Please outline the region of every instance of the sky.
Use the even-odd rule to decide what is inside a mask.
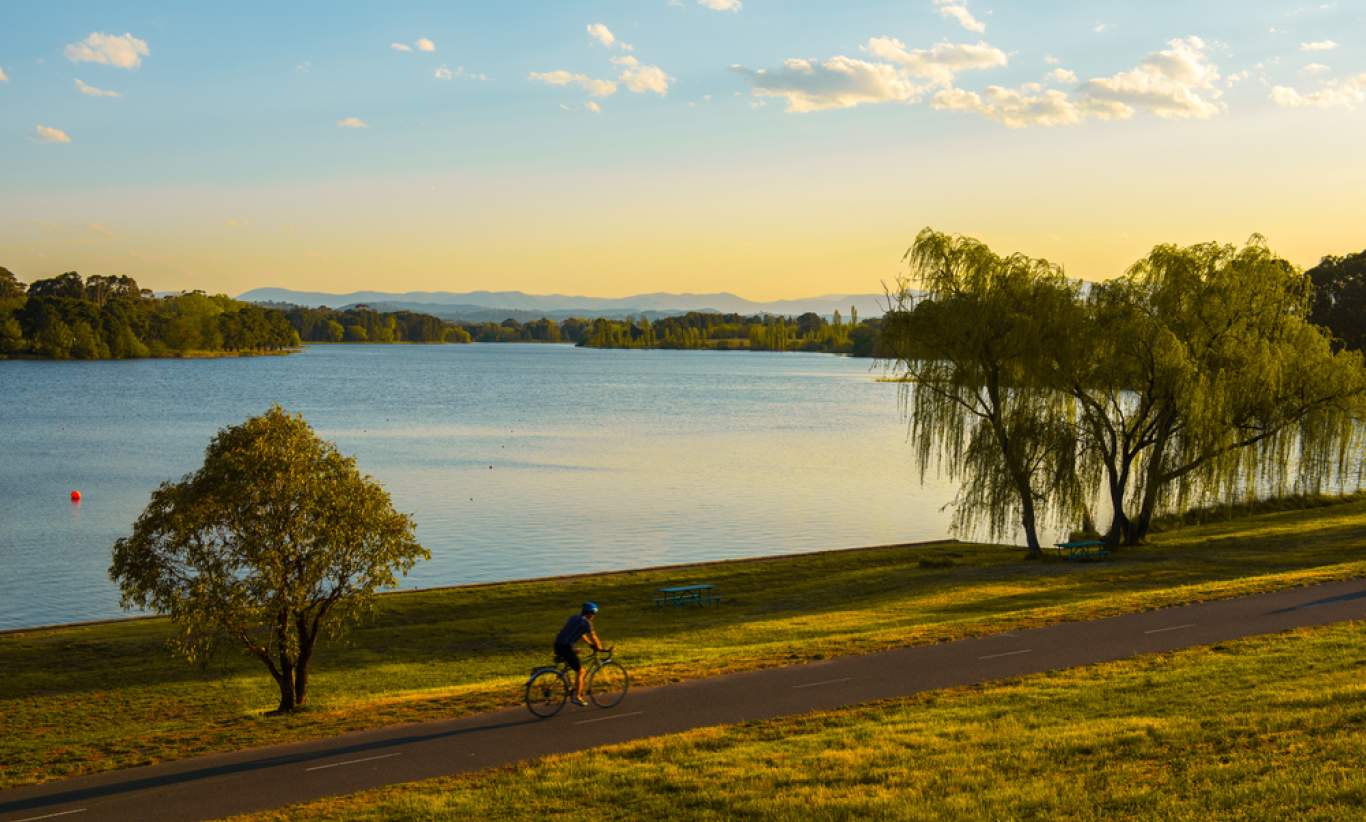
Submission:
[[[758,300],[878,291],[902,272],[901,255],[922,227],[975,236],[998,250],[1049,258],[1085,280],[1112,278],[1158,243],[1241,242],[1256,231],[1296,265],[1366,247],[1366,0],[1328,2],[1033,0],[634,0],[630,2],[289,2],[180,3],[6,0],[0,7],[0,263],[27,281],[67,271],[132,274],[146,288],[235,294],[264,285],[322,291],[507,290],[614,297],[644,292],[733,292]]]

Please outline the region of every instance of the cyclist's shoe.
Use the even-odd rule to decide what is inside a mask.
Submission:
[[[575,697],[571,697],[571,701],[576,705],[584,707],[587,707],[588,703],[584,700],[576,696]]]

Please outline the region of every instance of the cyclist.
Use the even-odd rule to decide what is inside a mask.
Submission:
[[[587,704],[583,697],[584,681],[581,662],[573,646],[580,640],[586,638],[595,651],[603,651],[603,647],[593,628],[593,621],[600,608],[592,601],[583,604],[580,613],[570,617],[555,639],[554,648],[556,661],[562,661],[575,671],[574,694],[572,700],[576,705],[583,706]]]

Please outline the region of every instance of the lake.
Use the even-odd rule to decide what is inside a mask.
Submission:
[[[953,486],[932,477],[921,487],[892,384],[879,383],[871,362],[822,354],[596,350],[559,345],[313,346],[289,357],[85,362],[0,361],[0,629],[122,616],[116,588],[107,577],[112,542],[127,534],[157,484],[195,470],[214,432],[279,404],[303,417],[389,490],[398,509],[415,515],[418,538],[434,555],[403,580],[402,588],[416,588],[931,539],[947,536]],[[67,498],[73,488],[84,496],[77,505]]]

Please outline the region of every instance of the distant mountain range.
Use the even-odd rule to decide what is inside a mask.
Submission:
[[[847,316],[852,305],[862,317],[881,316],[885,307],[885,296],[878,294],[826,295],[810,298],[761,302],[749,300],[727,292],[704,294],[649,293],[619,298],[603,298],[563,295],[533,295],[518,291],[430,292],[394,292],[363,291],[341,294],[298,291],[280,288],[257,288],[237,296],[242,301],[342,308],[362,304],[384,311],[406,310],[431,314],[450,320],[482,322],[512,318],[521,321],[543,317],[562,319],[569,316],[617,318],[642,315],[654,318],[698,311],[752,315],[764,313],[789,316],[812,312],[828,317],[836,310]]]

